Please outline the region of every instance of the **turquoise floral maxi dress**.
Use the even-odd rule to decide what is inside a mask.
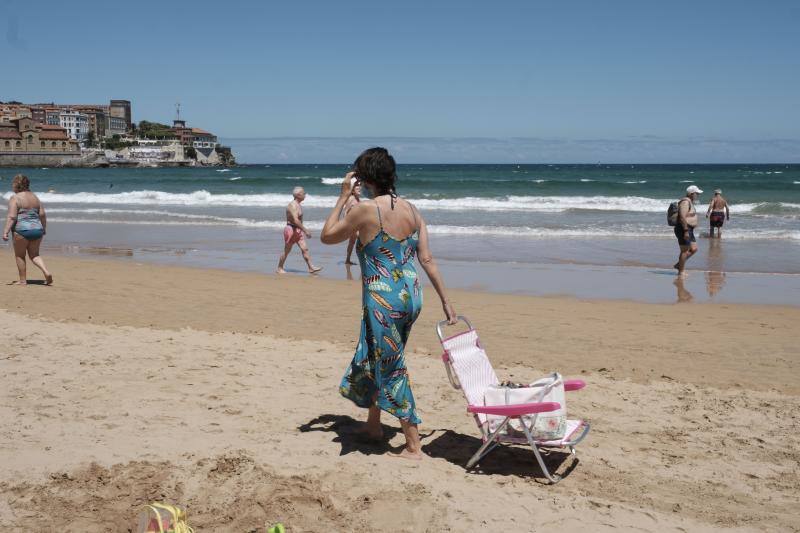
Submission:
[[[419,229],[401,241],[384,231],[378,207],[380,230],[374,239],[363,245],[359,239],[356,249],[362,273],[363,291],[362,301],[363,313],[359,340],[354,357],[341,382],[340,393],[363,409],[375,405],[402,420],[417,424],[422,422],[417,413],[404,357],[404,349],[413,324],[422,309],[422,291],[415,266]]]

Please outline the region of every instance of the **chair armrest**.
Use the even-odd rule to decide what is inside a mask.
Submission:
[[[574,391],[579,390],[585,387],[586,383],[582,380],[573,379],[575,380],[564,380],[564,391]]]
[[[555,402],[542,402],[540,403],[514,404],[510,405],[484,406],[469,405],[467,411],[473,413],[496,415],[510,417],[515,417],[523,415],[545,412],[549,412],[557,410],[561,407],[559,403]]]

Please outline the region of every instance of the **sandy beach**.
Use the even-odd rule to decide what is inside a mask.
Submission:
[[[798,530],[800,376],[799,307],[735,304],[670,305],[452,291],[456,309],[473,320],[502,379],[530,380],[552,369],[587,381],[587,388],[569,397],[569,412],[592,422],[592,432],[578,450],[580,462],[558,486],[546,486],[530,451],[508,448],[495,451],[472,473],[463,467],[480,440],[460,393],[448,386],[433,328],[442,315],[433,291],[426,291],[426,306],[412,333],[408,360],[421,417],[425,460],[417,465],[389,458],[386,447],[360,443],[351,435],[364,414],[338,395],[337,384],[352,355],[358,330],[360,291],[359,283],[301,276],[276,276],[108,260],[90,260],[51,256],[46,259],[56,278],[55,287],[0,285],[0,327],[5,333],[0,358],[4,386],[0,394],[0,528],[9,531],[129,531],[142,504],[159,499],[186,506],[195,531],[265,531],[265,524],[285,523],[289,531],[531,531],[553,526],[565,531]],[[383,417],[393,447],[403,443],[394,419]],[[10,282],[14,274],[11,256],[3,256],[2,274]],[[550,466],[569,469],[553,454]]]

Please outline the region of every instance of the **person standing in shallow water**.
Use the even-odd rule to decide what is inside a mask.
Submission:
[[[399,419],[406,441],[404,448],[392,456],[410,459],[423,458],[418,430],[419,419],[404,356],[405,348],[411,329],[421,310],[422,290],[414,261],[417,257],[438,295],[449,324],[455,324],[456,313],[447,296],[444,284],[430,249],[425,221],[411,203],[398,197],[395,190],[396,166],[393,158],[385,148],[371,148],[362,153],[355,162],[355,170],[345,176],[337,203],[325,222],[321,237],[323,244],[336,244],[357,235],[356,249],[361,269],[363,286],[361,331],[355,354],[340,384],[340,393],[360,407],[368,409],[367,423],[358,432],[369,439],[382,440],[384,436],[380,420],[381,412],[385,411]],[[341,214],[352,193],[354,177],[372,199],[359,202],[342,219]]]
[[[298,186],[293,189],[293,199],[287,206],[286,213],[287,225],[285,226],[283,234],[285,243],[285,247],[278,264],[277,273],[282,274],[286,273],[284,266],[286,260],[294,245],[297,244],[300,248],[304,259],[307,265],[309,273],[315,274],[323,269],[312,264],[309,250],[305,240],[306,238],[311,238],[312,236],[303,223],[303,212],[301,204],[306,197],[306,194],[303,188]]]
[[[40,269],[45,277],[46,284],[50,286],[53,282],[53,277],[39,254],[40,247],[46,231],[47,220],[45,210],[39,199],[30,189],[30,181],[26,176],[19,174],[12,180],[12,189],[15,194],[9,199],[7,217],[2,237],[4,241],[8,241],[13,232],[13,246],[19,277],[19,285],[27,285],[26,253],[32,263]]]
[[[679,276],[685,276],[685,265],[687,260],[697,252],[697,246],[694,231],[698,224],[698,219],[694,203],[699,199],[700,195],[703,191],[693,184],[686,189],[686,196],[679,201],[678,212],[678,219],[675,227],[674,232],[679,244],[679,254],[678,261],[674,266],[678,271]]]
[[[715,238],[715,227],[717,231],[716,238],[721,238],[723,224],[726,220],[730,221],[729,206],[720,189],[715,189],[714,194],[709,204],[708,209],[706,214],[706,218],[709,218],[710,238]]]

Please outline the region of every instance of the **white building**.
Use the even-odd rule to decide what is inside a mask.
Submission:
[[[107,152],[107,157],[115,159],[126,159],[131,162],[137,162],[141,164],[154,164],[162,162],[186,163],[184,148],[179,141],[173,139],[169,140],[149,140],[139,139],[134,141],[136,145],[124,148],[118,153],[121,157],[117,157],[117,153],[112,152]]]
[[[62,110],[59,114],[59,118],[60,126],[66,129],[70,137],[80,142],[85,141],[89,131],[89,119],[88,115],[76,111]]]

